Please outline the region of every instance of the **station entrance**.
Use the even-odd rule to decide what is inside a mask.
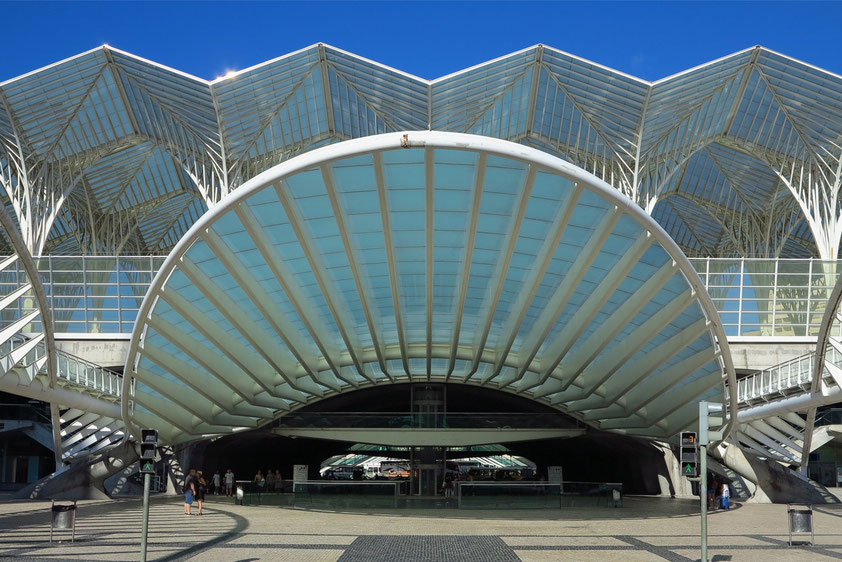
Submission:
[[[460,384],[432,384],[414,383],[371,388],[331,397],[286,415],[266,427],[221,438],[197,447],[190,465],[203,466],[206,472],[231,468],[246,490],[252,489],[256,473],[281,473],[283,482],[271,485],[280,494],[314,497],[320,493],[346,498],[356,494],[384,495],[383,508],[399,502],[401,506],[442,505],[443,499],[468,494],[507,494],[505,502],[493,505],[511,505],[512,497],[524,493],[540,499],[543,508],[548,496],[564,494],[608,498],[615,487],[624,493],[662,494],[662,481],[669,478],[662,450],[646,440],[598,431],[558,411],[537,402],[492,389]],[[292,497],[263,497],[260,502],[293,501]],[[358,497],[343,507],[355,507]]]

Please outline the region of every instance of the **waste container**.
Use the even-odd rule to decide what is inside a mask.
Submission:
[[[811,505],[795,505],[789,504],[787,508],[789,528],[789,546],[793,546],[793,534],[810,534],[810,540],[808,544],[811,546],[814,544],[813,512]],[[807,541],[799,541],[798,544],[802,544]]]
[[[50,541],[53,542],[53,530],[71,531],[71,542],[75,542],[75,519],[77,503],[74,499],[73,504],[57,504],[54,499],[51,504],[51,518]]]

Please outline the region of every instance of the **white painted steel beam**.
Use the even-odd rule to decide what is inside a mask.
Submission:
[[[254,178],[203,215],[165,261],[141,307],[127,362],[123,404],[125,419],[146,423],[156,415],[175,425],[166,435],[179,442],[256,426],[320,400],[359,388],[416,380],[481,384],[534,399],[583,418],[602,408],[611,418],[591,420],[617,425],[617,430],[640,435],[669,432],[686,418],[695,398],[734,377],[722,328],[700,279],[674,242],[634,203],[579,169],[532,149],[483,137],[435,132],[411,132],[366,138],[308,152]],[[632,279],[624,301],[608,314],[598,314],[653,244],[668,254],[647,279]],[[434,233],[450,230],[447,209],[459,201],[473,206],[459,211],[459,238],[446,246],[454,255],[439,286]],[[694,342],[707,362],[721,360],[720,369],[698,375],[686,359],[646,380],[662,364]],[[551,263],[558,257],[573,264],[555,287],[547,283]],[[570,228],[590,232],[580,251],[560,243]],[[282,290],[269,291],[250,263],[265,263]],[[608,410],[621,394],[628,392],[638,411],[617,415]],[[344,183],[359,171],[364,195],[359,196]],[[575,187],[562,193],[552,188],[555,174]],[[370,229],[348,228],[360,215],[375,222]],[[525,329],[528,312],[540,298],[543,308]],[[596,288],[583,296],[575,292],[586,277]],[[662,331],[682,313],[687,327]],[[389,295],[371,295],[371,287],[384,285],[388,276]],[[667,304],[638,318],[653,299]],[[185,388],[198,403],[185,404],[177,389]],[[630,365],[631,358],[653,341],[658,343]],[[476,156],[447,161],[452,150]],[[294,245],[293,258],[284,258],[284,244]],[[406,185],[418,200],[402,200]],[[446,191],[450,180],[461,182],[459,190]],[[467,365],[454,382],[457,361]],[[416,233],[422,245],[405,242]],[[633,321],[640,324],[619,340]],[[402,161],[400,150],[415,149]],[[564,313],[566,326],[555,326]],[[584,226],[578,212],[590,217]],[[439,299],[448,307],[439,314]]]

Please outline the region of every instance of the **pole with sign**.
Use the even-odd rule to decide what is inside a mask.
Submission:
[[[150,484],[151,476],[155,471],[155,461],[158,435],[157,430],[151,429],[141,429],[140,460],[140,471],[144,476],[143,511],[140,562],[146,562],[147,540],[148,528]]]

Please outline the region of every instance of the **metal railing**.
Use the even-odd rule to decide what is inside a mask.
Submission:
[[[120,398],[122,389],[122,375],[60,350],[56,350],[57,368],[57,377],[75,385],[81,386],[96,392]],[[45,365],[38,372],[46,372],[46,345],[42,340],[21,360],[20,364],[28,366],[41,364]],[[24,337],[13,337],[0,345],[0,356],[6,356],[14,350],[24,345],[28,340]]]
[[[813,337],[817,335],[826,303],[838,275],[842,270],[842,261],[823,261],[815,259],[758,259],[692,258],[691,262],[705,284],[720,315],[726,334],[730,337]],[[44,256],[36,259],[53,313],[56,333],[127,334],[132,331],[141,304],[154,276],[163,263],[165,255],[149,256]],[[4,312],[0,325],[5,325],[34,309],[35,300],[22,298],[17,307]],[[18,263],[0,272],[0,285],[15,286],[24,274]],[[40,332],[39,322],[35,321],[25,331],[33,333]]]
[[[392,428],[396,429],[409,428],[475,429],[510,429],[576,428],[577,421],[563,414],[547,413],[497,413],[475,412],[421,413],[397,412],[294,412],[284,416],[273,422],[272,427],[289,428],[309,428],[332,427],[361,428]]]
[[[740,379],[737,383],[737,389],[738,403],[750,403],[760,400],[767,400],[805,391],[809,391],[812,383],[816,357],[815,353],[803,355]],[[826,351],[825,360],[842,367],[842,356],[836,348],[829,345]],[[825,369],[826,378],[832,379]],[[726,396],[728,391],[726,386]]]

